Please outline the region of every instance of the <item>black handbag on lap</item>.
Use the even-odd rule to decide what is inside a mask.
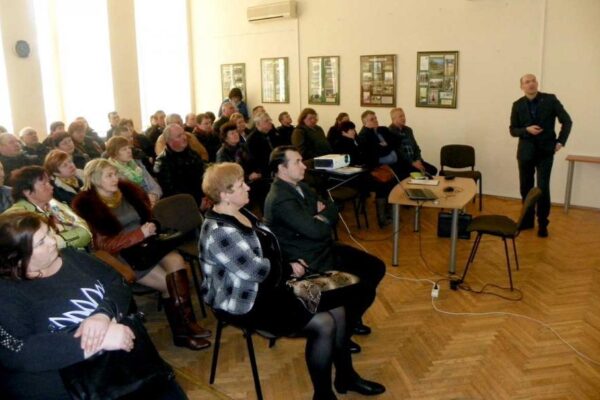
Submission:
[[[122,318],[119,322],[131,328],[135,335],[134,347],[130,352],[120,351],[108,351],[100,353],[88,359],[60,370],[60,374],[67,391],[73,399],[84,400],[110,400],[122,398],[133,394],[140,389],[149,385],[164,386],[174,379],[174,373],[171,367],[161,358],[153,344],[143,324],[139,314],[133,314]]]

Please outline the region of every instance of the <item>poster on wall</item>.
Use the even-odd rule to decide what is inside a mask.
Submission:
[[[457,100],[458,60],[459,51],[440,51],[436,52],[417,52],[416,100],[416,107],[422,107],[445,108],[456,108]]]
[[[309,75],[308,80],[309,88],[308,92],[309,98],[308,100],[309,104],[336,105],[340,105],[340,84],[339,80],[340,68],[339,64],[340,56],[326,56],[324,57],[308,57],[308,71]]]
[[[396,103],[396,85],[395,62],[395,55],[369,55],[360,57],[361,73],[360,79],[361,85],[361,106],[395,107]]]
[[[222,64],[221,67],[222,94],[222,98],[225,99],[228,97],[230,90],[237,87],[241,90],[243,95],[244,99],[246,99],[246,88],[245,65],[244,63],[237,63],[233,64]]]
[[[288,75],[289,71],[288,66],[288,57],[281,57],[279,58],[267,58],[261,59],[261,80],[262,102],[265,103],[289,103],[289,82]]]

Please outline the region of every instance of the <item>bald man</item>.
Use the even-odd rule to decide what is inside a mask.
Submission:
[[[537,203],[538,237],[548,237],[548,218],[550,211],[550,176],[555,153],[565,146],[572,127],[572,121],[569,115],[555,95],[539,92],[537,78],[532,74],[526,74],[520,78],[520,86],[525,95],[513,103],[510,124],[510,135],[519,138],[517,154],[520,182],[520,191],[523,201],[534,184],[534,177],[537,177],[537,185],[542,191],[542,195]],[[534,209],[524,217],[523,229],[531,229],[534,225]],[[558,138],[555,132],[555,123],[557,118],[561,126]]]

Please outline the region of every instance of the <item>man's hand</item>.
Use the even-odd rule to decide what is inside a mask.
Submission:
[[[319,213],[323,211],[326,207],[324,203],[320,201],[317,201],[317,213]]]
[[[426,171],[425,170],[425,168],[421,160],[417,160],[412,163],[412,165],[413,167],[420,170],[422,172]]]
[[[555,152],[557,152],[564,147],[563,146],[561,143],[556,143],[555,148]]]
[[[526,131],[532,135],[536,136],[543,132],[543,130],[540,126],[536,125],[531,125],[526,128]]]
[[[291,262],[290,264],[291,266],[293,271],[292,276],[295,277],[300,277],[304,275],[306,271],[304,266],[299,262]]]
[[[256,172],[251,172],[253,173],[249,174],[248,179],[252,182],[262,178],[262,176],[261,174]]]

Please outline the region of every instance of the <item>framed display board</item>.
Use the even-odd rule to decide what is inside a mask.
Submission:
[[[242,93],[245,100],[247,98],[246,93],[246,88],[245,63],[237,63],[235,64],[222,64],[221,67],[222,94],[222,98],[225,99],[227,98],[231,89],[236,87],[240,89]]]
[[[261,80],[262,102],[265,103],[289,103],[289,84],[288,73],[289,75],[288,61],[288,57],[283,57],[279,58],[265,58],[261,59]]]
[[[422,107],[447,108],[456,108],[457,100],[458,62],[459,51],[438,51],[434,52],[417,52],[416,100],[416,107]]]
[[[396,80],[395,67],[396,55],[369,55],[360,57],[361,69],[360,71],[361,75],[360,79],[361,85],[361,106],[365,107],[369,106],[392,107],[396,107]]]
[[[309,86],[308,95],[309,96],[308,103],[311,104],[336,105],[340,105],[340,83],[339,79],[340,71],[340,56],[325,56],[321,57],[308,57],[308,82]]]

